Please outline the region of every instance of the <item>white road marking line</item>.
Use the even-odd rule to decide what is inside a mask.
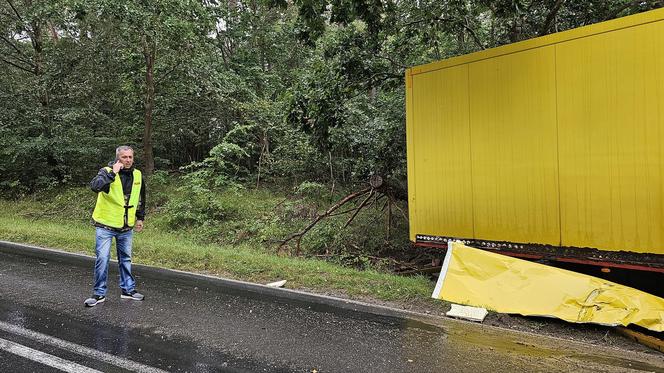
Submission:
[[[30,348],[4,339],[0,338],[0,349],[4,350],[8,352],[22,357],[66,372],[75,373],[101,373],[100,371],[63,359],[59,357]]]
[[[149,366],[93,349],[70,342],[54,337],[0,321],[0,329],[10,333],[18,335],[65,350],[119,367],[128,370],[140,373],[163,373],[167,372],[161,369]]]

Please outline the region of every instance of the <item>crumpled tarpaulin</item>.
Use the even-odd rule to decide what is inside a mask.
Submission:
[[[591,276],[469,247],[459,242],[450,242],[440,275],[432,297],[460,304],[486,308],[497,312],[536,316],[556,317],[573,323],[594,323],[612,326],[634,324],[658,332],[664,331],[664,299],[632,288]]]

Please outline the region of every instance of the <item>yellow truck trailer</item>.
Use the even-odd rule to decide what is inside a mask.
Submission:
[[[471,245],[523,257],[540,258],[664,272],[664,9],[651,11],[411,68],[406,71],[407,139],[410,239],[418,245],[445,247],[448,239],[460,239]]]

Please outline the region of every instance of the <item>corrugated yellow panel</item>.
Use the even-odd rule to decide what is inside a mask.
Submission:
[[[664,254],[664,21],[660,21],[561,43],[557,47],[558,111],[560,134],[560,165],[562,240],[564,246],[592,247],[608,250],[623,250]]]
[[[448,235],[459,237],[473,237],[470,159],[470,145],[468,115],[467,65],[412,76],[412,121],[408,129],[408,154],[413,163],[409,165],[409,186],[415,185],[409,192],[411,196],[411,206],[415,206],[415,215],[411,222],[411,239],[413,234]]]
[[[549,46],[475,62],[469,65],[470,110],[474,219],[475,237],[479,239],[559,245],[560,244],[556,110],[555,63],[554,46]]]
[[[412,71],[411,69],[407,69],[405,73],[405,88],[406,110],[406,128],[407,158],[408,194],[409,232],[409,237],[411,241],[415,242],[417,231],[413,228],[417,226],[416,219],[416,200],[415,195],[416,185],[414,181],[414,159],[413,118],[413,96]]]
[[[482,307],[502,313],[555,317],[574,323],[596,323],[604,325],[624,325],[635,324],[659,332],[664,332],[664,299],[632,288],[591,276],[469,247],[457,242],[450,242],[437,284],[431,297],[471,306]]]

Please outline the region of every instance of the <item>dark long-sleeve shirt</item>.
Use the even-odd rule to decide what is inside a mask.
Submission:
[[[104,168],[102,168],[90,183],[90,186],[93,191],[97,193],[102,192],[109,193],[110,189],[110,184],[114,181],[117,176],[112,170],[108,171]],[[131,194],[133,183],[133,168],[129,169],[121,169],[119,173],[123,189],[123,193],[126,197]],[[136,220],[145,220],[146,190],[146,183],[144,177],[141,182],[141,187],[139,201],[136,211]]]

